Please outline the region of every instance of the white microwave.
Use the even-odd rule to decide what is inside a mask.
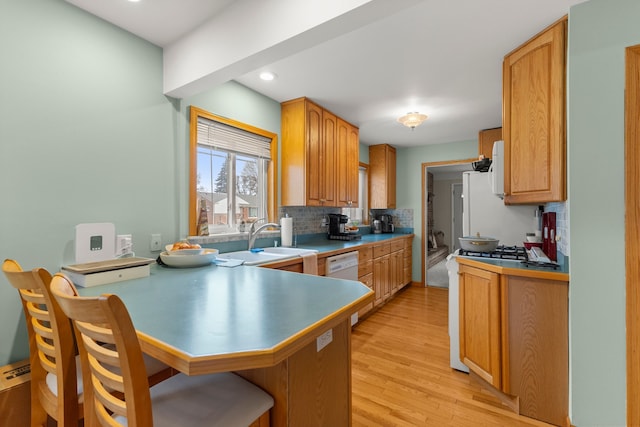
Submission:
[[[493,193],[497,196],[502,199],[504,198],[504,140],[494,141],[492,152],[492,161],[488,173],[490,186]]]

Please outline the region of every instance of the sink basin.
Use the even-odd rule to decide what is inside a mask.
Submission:
[[[275,254],[292,255],[299,256],[307,253],[318,252],[317,250],[311,249],[306,249],[286,247],[267,247],[262,250],[270,254]]]
[[[316,252],[316,250],[312,250],[296,248],[272,247],[268,247],[259,252],[252,252],[247,250],[218,254],[216,258],[221,259],[229,259],[240,260],[244,262],[244,265],[257,265],[275,261],[293,258],[297,257],[305,253]]]

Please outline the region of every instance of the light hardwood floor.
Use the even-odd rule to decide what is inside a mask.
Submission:
[[[502,406],[494,396],[481,388],[469,375],[449,368],[448,305],[448,290],[440,288],[407,287],[392,300],[358,324],[352,333],[352,387],[353,427],[398,426],[550,426],[545,423],[519,416]]]

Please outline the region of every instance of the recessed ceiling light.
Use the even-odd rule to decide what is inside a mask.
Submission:
[[[276,74],[266,71],[260,74],[260,78],[263,80],[267,81],[271,81],[275,79],[277,77]]]

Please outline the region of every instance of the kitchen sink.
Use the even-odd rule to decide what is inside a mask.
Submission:
[[[257,252],[246,250],[218,254],[216,258],[221,259],[242,260],[244,265],[256,265],[298,257],[306,253],[317,252],[317,250],[302,249],[298,248],[274,247],[269,247]]]
[[[262,250],[269,254],[280,254],[294,256],[299,256],[307,253],[318,252],[317,250],[311,249],[306,249],[286,247],[267,247]]]

